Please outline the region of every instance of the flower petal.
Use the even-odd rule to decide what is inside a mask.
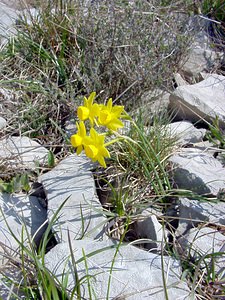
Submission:
[[[103,156],[97,156],[96,158],[102,167],[103,166],[105,168],[106,168],[106,164]]]
[[[82,151],[83,149],[83,146],[81,145],[77,147],[76,152],[78,156]]]
[[[118,117],[120,117],[122,112],[124,111],[124,106],[120,106],[116,105],[117,106],[112,107],[112,113],[113,113]]]
[[[90,111],[87,107],[83,106],[79,106],[77,110],[77,112],[78,118],[82,121],[83,121],[89,118]]]
[[[83,138],[84,137],[86,136],[86,130],[84,122],[81,121],[79,124],[80,134]]]
[[[99,152],[98,148],[94,145],[88,145],[86,146],[85,147],[85,152],[86,156],[92,159],[96,159],[96,156],[97,158]]]
[[[96,95],[96,92],[92,92],[88,98],[86,104],[87,102],[87,107],[90,109],[93,103],[94,99]]]
[[[73,147],[75,147],[75,148],[80,146],[81,144],[82,146],[82,137],[80,135],[76,134],[74,135],[72,135],[70,139],[70,141]]]
[[[112,109],[112,98],[110,98],[107,103],[107,110],[111,111]]]

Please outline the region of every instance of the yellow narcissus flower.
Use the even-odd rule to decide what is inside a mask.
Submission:
[[[78,107],[77,112],[78,118],[82,121],[86,121],[84,120],[89,119],[91,123],[92,127],[93,126],[97,116],[99,115],[99,111],[100,109],[98,104],[97,103],[93,104],[94,99],[96,95],[95,91],[94,93],[93,91],[88,98],[84,97],[84,105]]]
[[[82,152],[83,148],[84,141],[86,137],[86,129],[84,124],[85,123],[81,121],[79,124],[77,122],[76,125],[78,130],[77,133],[71,136],[70,141],[73,147],[77,148],[76,151],[76,152],[78,155]]]
[[[107,103],[107,105],[102,105],[99,113],[98,122],[101,125],[105,126],[109,129],[113,131],[117,131],[120,128],[124,127],[124,125],[122,121],[118,119],[120,118],[122,113],[124,110],[124,106],[119,106],[117,105],[113,106],[112,103],[112,98],[110,98]]]
[[[102,166],[106,168],[105,158],[109,158],[110,156],[110,154],[106,148],[105,144],[104,146],[104,142],[105,136],[102,134],[98,134],[96,130],[93,128],[91,128],[90,131],[90,137],[88,137],[85,139],[85,143],[84,148],[86,156],[92,159],[92,161],[98,161]]]

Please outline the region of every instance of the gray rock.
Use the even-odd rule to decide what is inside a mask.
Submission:
[[[0,4],[2,4],[0,5],[4,4],[13,9],[19,9],[21,8],[21,4],[22,4],[20,0],[1,0]],[[25,4],[24,2],[23,4]]]
[[[0,118],[0,129],[3,129],[6,125],[7,123],[5,119],[1,117]]]
[[[104,242],[90,241],[86,239],[84,240],[77,240],[72,243],[72,248],[76,263],[78,278],[85,278],[88,273],[90,286],[92,293],[96,299],[107,299],[107,290],[109,284],[109,299],[121,299],[140,300],[144,299],[161,300],[165,299],[164,289],[162,277],[162,272],[166,278],[166,286],[169,299],[191,299],[189,296],[190,292],[186,284],[180,280],[181,272],[179,262],[170,257],[163,257],[163,268],[161,262],[162,256],[144,251],[135,247],[127,245],[121,245],[118,252],[116,252],[117,245],[112,245],[112,241]],[[68,289],[71,290],[76,284],[73,267],[72,266],[71,255],[68,244],[62,243],[53,248],[45,257],[46,266],[56,275],[59,280],[62,280],[62,274],[68,274]],[[90,295],[88,291],[88,282],[84,279],[81,289],[83,299],[90,299]],[[88,269],[85,267],[83,250],[85,254]]]
[[[0,46],[4,44],[7,40],[9,36],[10,35],[15,34],[15,29],[13,28],[15,24],[15,19],[17,18],[18,12],[16,9],[8,7],[8,6],[1,2],[0,3]]]
[[[212,67],[219,66],[221,59],[222,53],[218,53],[210,49],[204,49],[194,44],[190,52],[190,55],[187,61],[183,66],[182,69],[182,73],[185,77],[185,78],[189,79],[189,82],[194,80],[196,81],[200,81],[201,79],[201,72],[205,71],[209,71]]]
[[[178,153],[170,157],[169,160],[174,165],[173,170],[173,177],[176,184],[179,188],[184,189],[190,190],[196,193],[201,194],[211,194],[216,196],[220,189],[224,188],[225,184],[225,169],[219,161],[209,154],[205,153],[198,149],[190,148],[184,148]]]
[[[188,120],[193,123],[198,121],[205,120],[208,122],[212,122],[213,119],[218,116],[220,123],[221,127],[225,129],[225,77],[221,75],[211,75],[211,76],[197,84],[183,86],[179,86],[175,91],[170,97],[170,109],[176,112],[176,116],[179,118]]]
[[[217,276],[220,275],[223,277],[225,276],[223,273],[225,269],[225,236],[219,232],[215,229],[207,227],[201,228],[195,228],[191,229],[188,233],[183,236],[179,238],[178,242],[181,247],[183,254],[185,253],[189,257],[193,257],[196,261],[200,261],[197,264],[208,269],[208,270],[213,267],[215,268],[215,272]],[[210,257],[210,254],[214,254],[213,257]]]
[[[48,150],[36,142],[27,137],[8,137],[10,138],[5,138],[0,141],[0,159],[4,161],[5,160],[6,165],[10,168],[23,168],[30,169],[34,170],[38,165],[42,165],[47,162]]]
[[[188,85],[189,83],[183,78],[181,74],[177,73],[174,74],[174,79],[177,86]]]
[[[198,82],[202,80],[200,73],[204,71],[208,72],[216,69],[220,64],[222,60],[224,53],[216,51],[215,48],[210,47],[212,43],[206,29],[210,26],[209,21],[198,16],[190,17],[190,27],[192,27],[193,31],[194,40],[191,46],[188,59],[182,67],[181,74],[187,79],[189,83],[194,83]]]
[[[71,239],[79,239],[85,235],[96,239],[102,237],[103,233],[103,226],[106,221],[101,205],[95,193],[95,185],[91,169],[93,166],[86,157],[82,156],[72,155],[62,161],[52,170],[40,177],[40,181],[43,185],[48,201],[48,215],[51,220],[58,210],[61,207],[59,212],[57,221],[54,223],[53,228],[57,233],[59,241],[68,241],[68,230]],[[62,208],[61,206],[64,201],[66,201]]]
[[[218,150],[218,149],[213,143],[208,141],[207,139],[206,141],[204,141],[198,142],[192,145],[192,147],[203,151],[208,153],[212,155],[214,155]]]
[[[207,222],[212,223],[218,225],[225,225],[225,217],[223,213],[225,210],[225,202],[221,202],[215,203],[209,201],[205,202],[197,200],[192,200],[185,198],[180,198],[179,211],[179,226],[177,230],[177,235],[181,235],[190,228],[194,227],[203,222]]]
[[[144,248],[145,248],[152,251],[162,251],[162,245],[164,244],[164,240],[166,235],[164,231],[163,227],[158,221],[156,216],[147,210],[144,210],[141,215],[135,223],[135,231],[138,237],[138,239],[146,239],[142,242],[144,243]]]
[[[170,136],[175,137],[179,140],[176,141],[180,144],[185,144],[201,142],[206,132],[206,130],[204,129],[198,129],[191,123],[187,121],[179,121],[166,125],[165,128],[166,130]]]
[[[27,244],[27,232],[32,236],[34,241],[38,244],[42,236],[46,229],[47,225],[47,211],[40,204],[38,198],[32,196],[28,196],[24,194],[12,194],[0,193],[0,240],[2,244],[7,246],[15,250],[19,246],[15,239],[16,238],[22,243]],[[24,239],[22,241],[22,234]],[[14,234],[15,238],[11,235]]]

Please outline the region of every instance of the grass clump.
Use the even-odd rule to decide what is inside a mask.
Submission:
[[[166,13],[156,1],[152,3],[146,0],[126,1],[94,1],[89,4],[81,0],[69,0],[65,1],[48,1],[46,5],[41,5],[35,15],[27,13],[20,17],[17,27],[17,34],[1,52],[1,63],[5,66],[0,77],[15,80],[34,81],[45,90],[52,90],[56,87],[65,92],[68,102],[76,94],[89,94],[93,91],[101,92],[103,97],[117,99],[123,94],[123,104],[134,106],[137,100],[146,90],[161,86],[168,87],[171,83],[173,74],[179,67],[179,63],[185,55],[190,39],[187,31],[185,14],[181,19],[179,14],[175,12],[173,6],[167,8]],[[58,96],[61,91],[57,91]]]
[[[130,225],[137,220],[140,213],[146,208],[152,207],[162,212],[167,205],[171,205],[169,196],[172,188],[169,177],[170,166],[168,162],[168,158],[175,146],[176,139],[171,137],[165,126],[166,121],[165,116],[160,120],[155,121],[149,129],[145,124],[141,116],[135,122],[131,121],[126,129],[122,129],[127,132],[127,137],[120,142],[115,143],[111,148],[111,160],[108,166],[104,171],[100,170],[96,170],[95,174],[97,185],[97,191],[101,202],[103,206],[115,214],[115,223],[112,231],[114,236],[116,232],[120,237],[123,232],[124,225],[127,219],[129,219]],[[126,238],[130,235],[129,229]]]

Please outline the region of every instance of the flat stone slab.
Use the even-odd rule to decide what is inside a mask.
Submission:
[[[11,137],[0,140],[0,160],[5,160],[5,164],[14,169],[17,168],[35,169],[37,166],[45,164],[47,162],[48,150],[36,142],[27,137],[16,137]]]
[[[102,237],[104,224],[106,223],[102,207],[95,192],[95,185],[92,173],[90,170],[93,166],[87,158],[83,156],[71,155],[62,161],[52,170],[41,176],[40,176],[39,180],[43,185],[48,201],[48,215],[50,220],[61,206],[57,220],[53,226],[54,231],[57,232],[59,242],[68,241],[68,230],[71,239],[78,239],[84,236],[88,236],[97,239]],[[67,202],[61,207],[65,200]]]
[[[206,129],[197,129],[191,122],[185,121],[180,121],[176,122],[166,125],[165,128],[172,137],[176,137],[178,140],[177,142],[180,144],[184,144],[201,142],[206,132]]]
[[[104,242],[86,240],[77,240],[72,243],[72,249],[76,264],[78,278],[83,278],[81,287],[82,299],[119,299],[140,300],[146,299],[151,300],[165,300],[164,288],[163,284],[162,273],[165,277],[166,287],[169,299],[175,299],[186,300],[191,299],[189,290],[186,283],[180,280],[181,272],[179,262],[170,257],[163,257],[163,268],[161,261],[161,256],[137,248],[129,245],[121,245],[118,252],[116,248],[119,247],[110,241]],[[70,250],[67,243],[63,243],[55,246],[45,257],[45,262],[48,269],[56,275],[59,280],[62,280],[62,274],[68,274],[68,288],[70,292],[76,284]],[[87,273],[89,279],[90,289],[92,292],[92,298],[88,290]],[[85,252],[87,268],[84,262],[84,252]],[[109,284],[109,298],[107,298],[107,292]],[[73,299],[77,299],[75,295]]]
[[[194,122],[201,121],[202,119],[210,122],[218,116],[220,123],[221,127],[225,129],[225,76],[213,74],[206,79],[196,84],[179,86],[175,91],[170,97],[170,109],[176,112],[176,116],[182,119],[185,119]]]
[[[14,194],[0,193],[0,241],[5,245],[13,249],[18,248],[18,244],[12,234],[14,234],[17,239],[22,243],[22,234],[25,241],[27,237],[26,228],[29,234],[29,235],[33,237],[34,241],[39,242],[47,226],[47,211],[41,206],[37,197],[32,196],[28,196],[25,194]]]
[[[6,125],[7,123],[5,119],[1,117],[0,118],[0,129],[3,129]]]
[[[205,201],[193,200],[185,198],[180,198],[179,209],[179,219],[180,217],[179,223],[182,224],[186,224],[187,227],[192,227],[202,222],[215,224],[218,225],[225,225],[225,213],[224,215],[225,207],[225,202],[221,202],[215,203],[216,202]]]
[[[162,249],[166,240],[165,235],[166,237],[166,234],[163,228],[162,224],[160,224],[156,216],[150,212],[146,208],[141,214],[133,225],[136,234],[139,239],[144,239],[143,243],[146,250],[147,249],[152,251],[150,252],[154,252],[161,253],[163,249]]]
[[[199,194],[211,194],[216,196],[220,190],[225,187],[225,169],[221,163],[211,155],[202,151],[198,149],[190,148],[184,148],[178,153],[170,157],[169,161],[173,163],[173,178],[175,182],[178,187],[183,189],[187,189]]]
[[[10,7],[0,1],[0,46],[6,41],[9,36],[15,33],[15,29],[13,27],[15,23],[15,21],[18,15],[18,11],[12,7]]]
[[[179,238],[178,242],[182,249],[183,249],[182,254],[186,253],[187,255],[192,257],[196,260],[202,259],[201,264],[202,268],[212,268],[214,267],[216,274],[220,276],[219,278],[221,279],[225,277],[225,272],[224,274],[225,266],[225,235],[221,233],[214,228],[204,227],[200,228],[194,228],[190,229],[188,233],[183,236]],[[214,259],[210,258],[210,254],[214,254],[213,258]]]

